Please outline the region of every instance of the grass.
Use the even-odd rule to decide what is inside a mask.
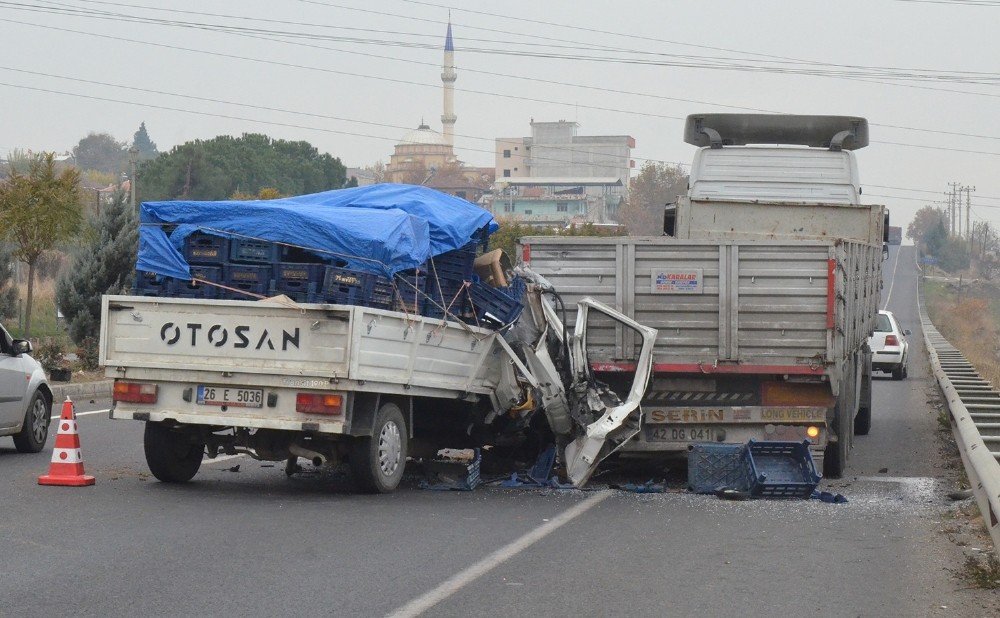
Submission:
[[[963,577],[970,583],[972,587],[982,589],[1000,589],[1000,559],[995,555],[991,553],[982,558],[970,555],[966,559],[962,573]]]
[[[53,339],[68,349],[71,344],[64,327],[57,322],[55,298],[55,279],[43,279],[35,281],[32,315],[31,339],[35,342],[46,339]],[[20,318],[6,321],[4,325],[14,338],[22,338],[24,321],[23,314],[26,303],[27,291],[27,285],[24,283],[19,286],[18,294],[20,301]]]
[[[934,324],[945,338],[960,350],[979,372],[995,386],[1000,385],[1000,310],[1000,288],[991,283],[967,285],[960,290],[955,285],[937,281],[926,281],[924,287],[928,313]]]

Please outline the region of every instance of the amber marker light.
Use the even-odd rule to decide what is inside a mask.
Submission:
[[[819,427],[813,426],[809,426],[806,431],[808,437],[814,439],[818,437],[820,433]]]

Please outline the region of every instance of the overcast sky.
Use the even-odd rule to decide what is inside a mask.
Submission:
[[[493,166],[493,137],[528,135],[530,120],[578,120],[581,134],[630,134],[636,138],[635,158],[688,163],[695,149],[682,141],[682,118],[692,112],[758,110],[792,113],[861,115],[870,119],[872,144],[857,153],[866,199],[887,204],[902,225],[925,203],[943,199],[951,180],[973,186],[973,215],[1000,225],[1000,11],[995,0],[717,1],[465,1],[343,0],[53,1],[0,2],[5,54],[0,62],[0,155],[14,148],[66,151],[88,132],[106,132],[128,141],[142,120],[161,151],[191,139],[252,132],[306,141],[354,166],[387,159],[396,140],[423,119],[440,131],[440,63],[449,5],[456,48],[456,142],[459,158],[471,164]]]

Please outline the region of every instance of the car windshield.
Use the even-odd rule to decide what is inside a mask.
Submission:
[[[875,328],[875,332],[891,332],[893,331],[891,323],[888,315],[881,313],[877,315],[876,325]]]

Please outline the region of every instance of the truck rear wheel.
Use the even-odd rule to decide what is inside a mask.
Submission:
[[[147,464],[154,477],[163,482],[174,483],[186,482],[195,476],[201,465],[204,445],[193,438],[191,434],[170,428],[158,422],[147,422],[144,435],[144,448]]]
[[[382,405],[374,416],[371,437],[358,438],[353,446],[350,459],[351,467],[360,486],[364,491],[371,493],[388,493],[394,490],[402,479],[407,453],[407,434],[405,421],[401,409],[395,403],[387,402]]]

